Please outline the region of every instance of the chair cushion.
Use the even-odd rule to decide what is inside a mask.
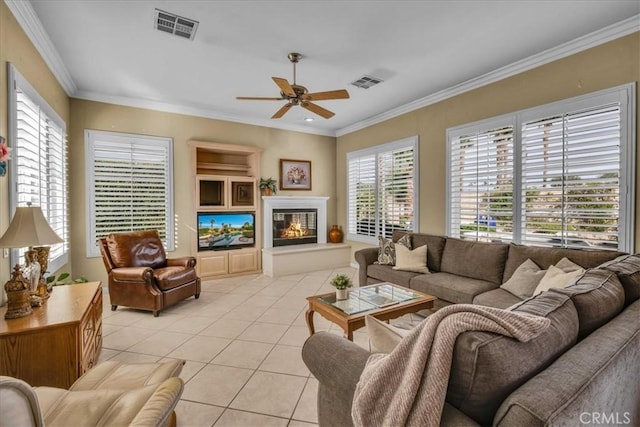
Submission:
[[[166,254],[164,248],[156,230],[141,231],[122,233],[112,233],[106,239],[108,250],[115,267],[144,267],[157,268],[166,266]]]
[[[490,243],[462,240],[460,239],[448,238],[444,248],[441,266],[441,271],[444,272],[466,277],[495,283],[499,285],[504,282],[502,280],[505,262],[509,248],[509,245],[501,243]]]
[[[551,320],[551,325],[534,339],[524,342],[496,334],[484,332],[467,332],[460,335],[457,340],[454,349],[451,372],[446,400],[482,425],[491,425],[494,416],[502,401],[513,391],[548,366],[576,342],[578,330],[578,318],[576,310],[568,295],[546,292],[521,303],[512,310],[545,317]]]
[[[180,373],[185,362],[179,359],[174,359],[166,362],[148,363],[126,363],[118,361],[106,361],[97,365],[83,375],[70,387],[69,391],[77,391],[101,389],[130,389],[160,383],[170,377],[178,376]]]
[[[440,299],[453,303],[472,303],[475,296],[484,292],[497,288],[497,284],[488,281],[459,276],[447,273],[430,273],[432,274],[419,275],[411,279],[410,284],[411,288],[437,297]]]
[[[188,268],[176,266],[169,267],[157,268],[153,272],[157,285],[161,290],[166,291],[191,282],[195,281],[197,278],[196,272],[194,268]]]
[[[600,265],[598,268],[616,272],[620,280],[625,292],[625,306],[627,306],[640,298],[640,254],[636,254],[632,255],[623,255],[613,260]]]

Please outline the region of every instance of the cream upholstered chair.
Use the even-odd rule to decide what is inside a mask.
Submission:
[[[25,426],[67,426],[71,425],[94,426],[108,426],[121,425],[159,427],[176,424],[174,409],[178,402],[183,390],[183,381],[178,376],[185,361],[177,360],[164,363],[140,364],[125,364],[118,362],[104,362],[77,380],[69,390],[47,387],[32,387],[24,381],[10,377],[0,376],[0,412],[3,424]]]

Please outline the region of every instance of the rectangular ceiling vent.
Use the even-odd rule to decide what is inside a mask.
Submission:
[[[198,26],[198,21],[193,20],[175,15],[155,8],[155,28],[161,31],[175,35],[186,39],[193,40]]]
[[[378,78],[366,75],[365,75],[360,78],[352,82],[351,84],[359,88],[367,89],[382,82],[383,82],[383,80]]]

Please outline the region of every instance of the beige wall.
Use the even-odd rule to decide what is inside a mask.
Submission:
[[[0,1],[0,135],[7,137],[8,104],[7,93],[7,63],[11,62],[67,124],[69,124],[70,110],[69,99],[61,86],[57,81],[4,2]],[[9,180],[8,175],[0,178],[0,236],[4,233],[9,224]],[[2,256],[2,251],[0,251],[0,287],[8,280],[10,271],[9,259]],[[9,168],[13,168],[13,162],[9,160]],[[63,268],[67,270],[71,267],[67,265]]]
[[[70,155],[71,239],[73,271],[74,276],[84,275],[90,280],[108,280],[101,258],[86,258],[86,196],[84,158],[84,130],[89,129],[170,137],[174,140],[174,183],[177,249],[170,256],[190,255],[195,235],[194,184],[192,173],[191,152],[187,144],[190,139],[255,146],[262,148],[261,176],[277,179],[279,174],[279,158],[312,160],[312,191],[279,191],[277,195],[318,195],[329,196],[328,217],[329,224],[335,221],[336,192],[335,181],[335,138],[202,118],[82,100],[71,99]]]
[[[417,135],[420,141],[420,231],[437,234],[445,234],[446,136],[447,128],[576,96],[640,80],[640,32],[630,35],[486,86],[468,92],[338,138],[337,149],[337,184],[338,193],[337,216],[339,224],[346,224],[346,203],[343,190],[346,186],[346,153],[355,150]],[[635,215],[635,248],[640,248],[640,223]],[[356,242],[350,242],[354,251],[367,245]],[[636,213],[640,212],[640,197],[636,197]],[[640,189],[640,172],[636,179],[636,188]],[[640,113],[636,121],[640,124]],[[636,154],[640,158],[640,149]]]

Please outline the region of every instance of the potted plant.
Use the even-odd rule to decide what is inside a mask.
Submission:
[[[336,288],[336,300],[346,300],[348,297],[348,293],[347,289],[353,286],[350,278],[344,274],[339,274],[331,280],[330,284]]]
[[[270,177],[266,179],[262,178],[261,177],[259,186],[262,191],[264,195],[269,196],[276,193],[277,181]]]

